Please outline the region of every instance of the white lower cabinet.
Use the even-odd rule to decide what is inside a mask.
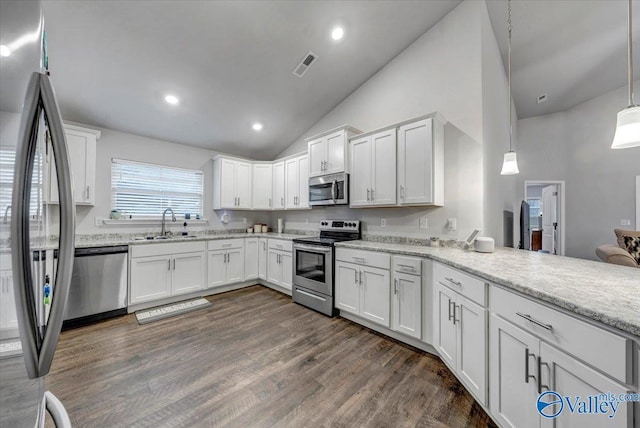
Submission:
[[[416,258],[411,258],[394,256],[393,283],[393,289],[391,309],[391,328],[394,330],[415,338],[420,339],[422,331],[422,278],[420,274],[421,260]]]
[[[245,260],[244,279],[247,280],[257,279],[259,276],[259,238],[255,237],[250,238],[245,238]]]
[[[16,331],[18,327],[16,307],[14,298],[13,279],[11,265],[11,254],[4,254],[0,256],[0,339],[4,338],[2,332]]]
[[[292,243],[287,241],[269,239],[267,245],[267,281],[288,290],[292,289],[293,268]]]
[[[434,277],[434,301],[436,313],[433,332],[434,346],[442,358],[457,375],[460,380],[481,404],[485,405],[487,401],[487,309],[471,300],[464,295],[445,286],[443,282],[450,282],[452,277],[440,277],[440,272],[436,267]],[[485,287],[483,283],[476,284],[473,277],[466,281],[458,282],[460,291],[470,288]]]
[[[204,289],[206,283],[205,247],[204,243],[171,243],[169,244],[153,244],[132,246],[130,253],[130,304],[137,304],[192,292]]]
[[[208,244],[208,287],[213,288],[225,285],[244,281],[245,277],[245,246],[244,239],[233,239],[210,241]]]
[[[258,257],[258,278],[267,280],[267,253],[268,255],[267,246],[268,240],[265,238],[259,238]]]
[[[390,273],[388,269],[383,269],[341,261],[335,261],[336,281],[335,287],[336,291],[336,308],[352,313],[368,320],[386,327],[390,327]]]

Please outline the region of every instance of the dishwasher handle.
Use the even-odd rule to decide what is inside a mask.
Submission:
[[[115,254],[126,253],[128,252],[128,245],[122,245],[120,246],[91,247],[87,248],[75,248],[75,257],[79,257],[94,256]]]

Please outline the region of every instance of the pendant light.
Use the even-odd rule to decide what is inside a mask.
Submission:
[[[508,0],[508,17],[507,21],[508,25],[508,99],[509,121],[509,151],[504,154],[503,167],[502,165],[501,175],[511,175],[518,174],[519,172],[516,152],[512,150],[512,124],[511,101],[511,1]]]
[[[636,147],[640,146],[640,107],[634,103],[633,96],[633,69],[632,46],[632,1],[629,0],[628,5],[628,100],[629,106],[617,113],[617,127],[611,149],[618,149]]]

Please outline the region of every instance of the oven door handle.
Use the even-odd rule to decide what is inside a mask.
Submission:
[[[293,245],[294,250],[295,249],[305,250],[307,251],[323,253],[328,254],[332,252],[332,248],[330,247],[315,246],[309,245],[297,244],[297,243]]]

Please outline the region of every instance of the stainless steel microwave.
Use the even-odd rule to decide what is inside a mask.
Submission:
[[[345,205],[349,203],[348,193],[349,183],[349,175],[345,173],[338,173],[309,178],[309,205],[311,206]]]

